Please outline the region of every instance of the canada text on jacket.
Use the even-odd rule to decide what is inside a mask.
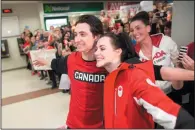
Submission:
[[[85,81],[83,82],[98,83],[103,83],[104,79],[105,79],[106,75],[105,73],[90,73],[84,72],[74,71],[74,77],[76,80]]]

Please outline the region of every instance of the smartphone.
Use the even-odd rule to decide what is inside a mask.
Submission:
[[[188,50],[188,47],[186,46],[181,46],[179,51],[179,55],[178,60],[181,61],[181,59],[182,59],[184,54],[187,54]]]

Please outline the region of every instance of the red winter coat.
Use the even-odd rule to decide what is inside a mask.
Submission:
[[[176,104],[163,93],[154,83],[155,79],[153,74],[154,74],[153,66],[151,61],[149,61],[144,63],[136,64],[129,65],[128,63],[124,63],[116,70],[110,73],[106,78],[104,88],[104,108],[105,124],[105,128],[130,128],[135,129],[137,128],[150,129],[154,128],[154,124],[153,120],[162,126],[172,129],[175,127],[177,118],[180,108],[180,106]]]

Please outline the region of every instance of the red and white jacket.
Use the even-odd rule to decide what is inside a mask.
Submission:
[[[174,67],[175,62],[176,63],[178,55],[179,55],[177,44],[169,37],[164,35],[165,34],[160,33],[159,34],[151,35],[152,43],[153,44],[152,55],[153,64],[156,65],[160,65]],[[158,86],[167,94],[171,92],[171,82],[165,81],[157,81],[154,83]],[[137,52],[139,56],[141,61],[149,60],[143,53],[141,49],[141,47],[139,43],[137,43],[135,47],[136,51]]]
[[[148,62],[137,64],[133,64],[129,65],[128,63],[123,63],[119,68],[112,72],[106,77],[104,85],[104,110],[105,128],[128,128],[137,129],[135,128],[149,129],[154,128],[154,122],[155,122],[167,129],[182,128],[193,128],[194,121],[192,117],[187,113],[178,105],[170,99],[153,83],[155,79],[153,74],[154,72],[152,62]]]

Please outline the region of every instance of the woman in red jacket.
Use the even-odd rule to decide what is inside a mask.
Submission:
[[[104,82],[104,110],[105,128],[154,128],[154,122],[155,122],[167,129],[180,128],[193,128],[194,123],[194,119],[183,109],[166,96],[154,83],[155,82],[153,65],[151,61],[144,62],[140,62],[138,56],[135,51],[133,46],[129,42],[131,41],[127,34],[123,33],[116,35],[109,33],[103,36],[98,40],[95,55],[97,61],[96,66],[99,67],[104,67],[109,73]]]

